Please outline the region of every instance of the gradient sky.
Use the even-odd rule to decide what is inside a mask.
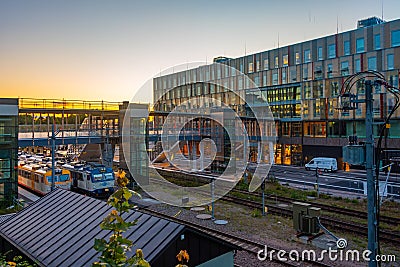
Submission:
[[[156,1],[123,1],[97,0],[41,1],[1,0],[0,8],[0,97],[64,98],[71,99],[117,101],[131,100],[137,90],[149,79],[161,71],[172,66],[189,62],[211,62],[214,57],[219,56],[237,57],[248,54],[275,48],[278,44],[282,46],[335,33],[354,29],[358,20],[372,16],[381,16],[383,7],[385,21],[399,18],[400,0],[332,0],[242,1],[238,0],[222,1],[209,0],[197,1],[176,1],[172,0]]]

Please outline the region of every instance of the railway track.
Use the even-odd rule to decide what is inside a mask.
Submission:
[[[354,233],[359,234],[357,235],[367,236],[367,230],[366,226],[336,219],[328,217],[321,217],[320,220],[323,225],[331,228],[343,231],[343,230]],[[253,201],[235,197],[231,196],[225,196],[221,199],[234,203],[252,208],[262,209],[262,205],[258,202]],[[395,232],[381,231],[379,232],[379,236],[381,240],[393,244],[400,244],[400,234]],[[291,217],[293,213],[291,209],[272,205],[266,205],[269,212],[277,215]]]
[[[320,203],[301,201],[303,203],[311,204],[312,206],[320,208],[325,211],[345,215],[362,219],[367,219],[367,212],[358,210],[348,209]],[[380,216],[380,223],[386,223],[392,225],[396,225],[400,224],[400,219],[392,217],[386,216]],[[291,203],[299,200],[291,198],[279,196],[265,196],[266,199],[275,200],[284,203]],[[233,189],[232,191],[236,192],[250,195],[261,198],[263,194],[256,192],[249,192],[245,190]]]
[[[335,213],[352,217],[352,218],[367,219],[367,212],[359,210],[349,209],[337,207],[330,205],[320,203],[310,202],[301,201],[301,202],[310,204],[314,206],[322,209],[327,212]],[[206,176],[202,177],[197,175],[163,170],[156,170],[163,174],[170,178],[175,179],[184,179],[188,181],[192,181],[194,179],[199,182],[208,182]],[[400,224],[400,219],[398,218],[386,216],[379,216],[380,223],[385,223],[396,226]],[[279,201],[285,203],[290,203],[300,200],[291,198],[279,196],[266,196],[266,198]],[[232,191],[254,196],[261,198],[261,193],[257,192],[249,192],[245,190],[233,189]]]
[[[243,250],[257,257],[258,251],[265,249],[265,244],[262,244],[249,239],[234,235],[215,229],[210,228],[200,224],[177,218],[176,217],[167,215],[149,208],[141,208],[140,211],[155,215],[182,224],[186,225],[192,228],[202,232],[226,241],[230,243],[234,244],[239,247]],[[306,259],[302,262],[298,261],[292,261],[288,259],[285,261],[280,260],[275,257],[272,257],[272,261],[279,264],[286,266],[294,266],[298,267],[303,266],[331,266],[322,262]],[[278,251],[281,249],[268,246],[268,248],[271,252],[273,250]],[[281,256],[288,258],[288,253]]]

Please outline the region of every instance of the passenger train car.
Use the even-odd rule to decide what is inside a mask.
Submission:
[[[41,195],[45,195],[51,191],[52,181],[52,172],[51,168],[50,168],[36,164],[27,164],[21,163],[18,167],[18,184],[31,190]],[[55,186],[63,189],[70,190],[71,188],[71,180],[70,171],[65,169],[55,168]]]
[[[70,171],[72,180],[72,190],[85,194],[96,197],[107,197],[114,192],[115,177],[112,168],[108,168],[103,165],[95,163],[89,163],[81,164],[66,164],[62,165],[63,169]]]

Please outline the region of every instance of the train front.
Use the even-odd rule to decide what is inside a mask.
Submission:
[[[92,182],[92,188],[91,192],[93,196],[101,198],[110,196],[114,191],[115,180],[115,176],[113,171],[112,168],[108,168],[104,166],[98,166],[98,167],[91,170]]]

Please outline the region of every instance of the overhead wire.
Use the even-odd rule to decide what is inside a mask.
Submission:
[[[379,72],[375,71],[364,71],[347,77],[344,81],[340,93],[341,97],[342,96],[347,93],[350,93],[351,88],[360,81],[365,81],[366,78],[375,78],[375,84],[382,85],[386,88],[387,91],[394,95],[395,99],[395,104],[389,114],[386,118],[379,131],[379,137],[377,145],[375,151],[375,176],[374,180],[375,184],[375,191],[376,193],[374,197],[375,203],[379,203],[379,167],[381,159],[381,149],[382,141],[385,129],[395,111],[400,107],[400,90],[387,82],[383,74]],[[376,205],[376,220],[377,226],[376,237],[379,241],[379,223],[380,209],[379,205]],[[378,241],[378,246],[377,248],[379,254],[380,252],[380,246]]]

